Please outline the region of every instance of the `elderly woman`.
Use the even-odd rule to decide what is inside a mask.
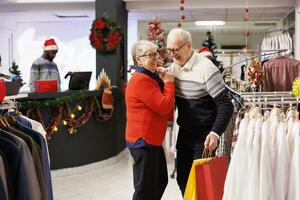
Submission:
[[[168,117],[171,111],[173,113],[175,87],[173,82],[174,78],[174,74],[170,72],[161,73],[159,78],[156,73],[158,63],[157,54],[158,46],[149,41],[142,40],[135,43],[132,48],[132,56],[136,63],[135,72],[128,83],[125,96],[126,100],[127,115],[126,136],[127,145],[134,161],[133,168],[134,185],[135,191],[133,195],[133,200],[160,200],[168,183],[168,177],[166,161],[162,144],[166,133]]]

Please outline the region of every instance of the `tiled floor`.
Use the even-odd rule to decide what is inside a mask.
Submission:
[[[52,178],[53,183],[54,199],[57,200],[128,200],[132,199],[133,188],[132,167],[130,163],[128,153],[125,153],[123,156],[118,158],[113,164],[89,171],[84,172],[79,174],[71,175],[57,175],[58,173]],[[182,200],[180,192],[175,179],[170,179],[169,177],[169,182],[164,194],[162,200]],[[169,175],[173,169],[174,164],[171,158],[168,165]]]

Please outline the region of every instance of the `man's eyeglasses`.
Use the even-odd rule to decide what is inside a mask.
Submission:
[[[148,57],[152,59],[157,58],[159,54],[157,52],[155,53],[151,53],[140,56],[138,57]]]
[[[166,48],[167,53],[172,54],[170,53],[177,54],[180,50],[180,49],[186,45],[187,43],[187,42],[181,45],[181,46],[177,48],[172,48],[174,49],[170,48]]]

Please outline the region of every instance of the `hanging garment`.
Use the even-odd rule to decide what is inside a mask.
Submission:
[[[270,122],[271,121],[267,120],[262,124],[261,143],[260,163],[259,170],[259,189],[260,187],[259,194],[259,200],[273,200],[274,198],[274,191],[273,180],[271,162],[271,155],[270,157],[271,152],[270,148],[271,148],[270,134],[269,129],[270,131]]]
[[[41,150],[40,155],[42,161],[43,173],[45,182],[47,197],[48,200],[53,200],[52,183],[51,178],[49,161],[47,151],[48,148],[43,136],[39,133],[28,127],[31,127],[31,123],[24,119],[20,116],[14,116],[14,117],[17,122],[17,129],[21,131],[29,136],[37,143]]]
[[[226,178],[224,188],[223,200],[229,200],[242,199],[242,195],[244,192],[245,178],[244,180],[245,171],[247,174],[247,164],[248,166],[247,159],[246,145],[247,133],[247,129],[249,121],[249,117],[248,113],[245,113],[245,117],[241,120],[239,127],[239,130],[238,139],[236,143],[235,148],[232,155]]]
[[[259,199],[259,179],[260,153],[260,149],[261,143],[260,145],[261,137],[261,136],[262,118],[260,117],[257,118],[252,120],[255,122],[254,127],[254,131],[252,130],[248,130],[247,134],[249,135],[253,135],[252,141],[254,142],[249,141],[251,142],[248,144],[252,146],[248,149],[250,157],[248,157],[249,163],[249,169],[248,173],[249,175],[248,182],[248,186],[246,191],[244,194],[244,200],[248,200]]]
[[[300,199],[300,189],[299,191],[300,185],[300,134],[299,136],[300,130],[300,122],[298,121],[293,124],[293,126],[292,130],[294,137],[294,151],[292,156],[289,179],[289,184],[287,198],[289,200],[293,200]]]
[[[288,155],[287,142],[286,137],[287,127],[287,123],[283,122],[280,122],[277,129],[276,133],[277,137],[276,146],[276,159],[274,183],[275,200],[285,200],[287,196],[288,187],[289,181],[288,182],[289,178],[287,175],[291,173],[290,172],[289,165],[290,167],[290,161]]]
[[[0,179],[2,183],[3,189],[3,191],[0,191],[0,193],[2,197],[0,197],[0,199],[8,199],[8,192],[7,179],[6,175],[5,164],[3,159],[1,155],[0,156]]]
[[[18,137],[7,131],[1,130],[1,137],[3,137],[8,140],[14,143],[20,151],[21,153],[21,162],[23,163],[25,174],[24,172],[24,177],[26,184],[28,192],[28,196],[29,200],[40,200],[42,199],[41,195],[41,191],[40,189],[36,171],[34,164],[33,158],[27,145],[24,140]]]
[[[264,72],[263,87],[263,91],[291,91],[292,89],[292,84],[295,78],[299,77],[300,75],[300,61],[296,60],[297,59],[290,58],[283,56],[279,56],[275,58],[264,63]]]
[[[26,182],[25,177],[25,171],[24,166],[22,161],[21,163],[21,152],[15,144],[6,139],[2,137],[0,137],[0,149],[4,154],[7,159],[7,161],[10,171],[10,176],[8,180],[11,182],[12,186],[12,191],[13,191],[10,195],[10,199],[17,200],[27,200],[28,198],[28,191]],[[2,132],[0,129],[0,133]]]

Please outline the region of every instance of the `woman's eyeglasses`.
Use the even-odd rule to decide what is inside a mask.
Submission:
[[[183,44],[179,47],[177,48],[166,48],[167,53],[172,54],[170,53],[177,54],[180,50],[180,49],[186,45],[187,43],[187,42]]]
[[[152,59],[157,58],[159,54],[157,52],[155,53],[151,53],[140,56],[138,57],[148,57]]]

